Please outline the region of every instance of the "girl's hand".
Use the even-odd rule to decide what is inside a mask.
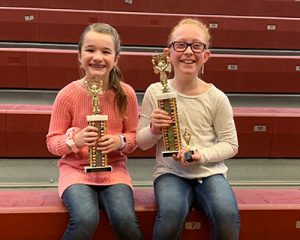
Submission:
[[[97,143],[99,130],[95,127],[89,126],[81,130],[74,135],[73,140],[76,145],[79,149],[85,146],[89,146],[93,145]]]
[[[116,151],[120,149],[122,145],[122,143],[121,139],[119,135],[105,135],[98,139],[97,150],[102,152],[103,154],[107,154],[111,152]]]
[[[168,127],[172,123],[172,119],[171,118],[167,112],[158,108],[157,108],[155,109],[154,109],[151,115],[151,130],[153,133],[158,135],[161,134],[161,128],[164,127]]]
[[[201,160],[201,155],[199,151],[193,151],[195,152],[191,155],[190,159],[185,159],[185,152],[186,154],[189,150],[188,149],[184,147],[178,153],[173,155],[173,159],[176,161],[180,161],[182,165],[187,166],[189,166],[198,162]]]

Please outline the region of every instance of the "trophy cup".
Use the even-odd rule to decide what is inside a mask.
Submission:
[[[158,103],[158,107],[163,110],[167,112],[170,116],[172,120],[172,124],[168,127],[162,128],[163,152],[162,151],[163,157],[173,156],[172,155],[177,153],[182,148],[179,121],[179,117],[177,109],[176,93],[169,90],[167,82],[168,78],[166,72],[171,73],[171,64],[167,60],[167,56],[163,53],[161,54],[157,54],[152,57],[152,63],[156,74],[160,73],[160,81],[162,85],[162,93],[156,96]],[[188,151],[184,156],[186,161],[190,160],[193,151]],[[189,138],[185,139],[188,146],[191,135],[190,134]],[[185,134],[183,137],[185,138]]]
[[[86,118],[89,126],[93,126],[98,128],[99,132],[99,138],[107,134],[107,127],[108,115],[101,115],[100,104],[99,105],[98,95],[102,89],[102,84],[103,84],[102,80],[99,81],[97,77],[94,77],[90,79],[85,79],[84,83],[88,92],[92,97],[92,109],[93,115],[87,115]],[[84,167],[86,173],[95,172],[112,171],[112,166],[107,164],[108,160],[107,154],[103,154],[103,153],[97,150],[97,143],[89,147],[89,166]]]

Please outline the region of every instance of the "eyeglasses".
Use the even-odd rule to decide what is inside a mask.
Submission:
[[[206,44],[205,44],[201,42],[197,42],[189,43],[181,41],[174,41],[167,47],[171,48],[173,45],[173,49],[177,52],[182,52],[186,51],[186,49],[190,46],[192,51],[195,53],[200,53],[204,51],[207,47]]]

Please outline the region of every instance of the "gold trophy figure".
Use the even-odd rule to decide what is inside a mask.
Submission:
[[[174,92],[170,92],[168,88],[167,81],[167,76],[166,72],[171,72],[171,64],[168,62],[165,54],[157,54],[152,57],[152,63],[156,74],[160,73],[160,81],[163,87],[162,91],[163,93],[156,96],[158,103],[158,107],[163,110],[169,113],[172,119],[172,124],[168,127],[162,128],[163,148],[163,157],[171,156],[178,153],[181,148],[181,142],[179,122],[179,118],[177,110],[176,93]]]
[[[187,148],[187,152],[184,153],[184,160],[188,162],[192,162],[193,161],[191,157],[194,152],[193,150],[190,150],[189,143],[190,143],[191,135],[187,128],[186,127],[183,135],[183,138],[185,141],[187,145],[186,148]]]
[[[92,109],[93,115],[86,116],[87,121],[89,126],[93,126],[98,128],[99,132],[99,138],[107,134],[107,127],[108,115],[101,115],[100,105],[98,98],[99,93],[102,91],[102,87],[103,81],[98,79],[97,77],[94,77],[90,79],[85,79],[84,83],[88,92],[92,97]],[[112,171],[112,166],[108,165],[108,159],[107,154],[103,154],[97,150],[97,144],[89,147],[89,166],[85,166],[85,172],[88,173],[93,172]]]

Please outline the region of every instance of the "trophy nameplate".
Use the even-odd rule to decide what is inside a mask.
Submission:
[[[85,79],[85,85],[88,91],[92,96],[92,109],[93,115],[87,115],[86,118],[89,126],[92,126],[98,128],[99,138],[107,134],[107,127],[108,115],[101,115],[100,105],[99,104],[98,95],[102,89],[102,81],[97,80],[97,78],[93,78],[89,80]],[[112,171],[112,166],[108,165],[108,158],[107,154],[103,154],[102,152],[97,150],[97,143],[89,147],[89,165],[84,168],[86,173],[108,171]]]

